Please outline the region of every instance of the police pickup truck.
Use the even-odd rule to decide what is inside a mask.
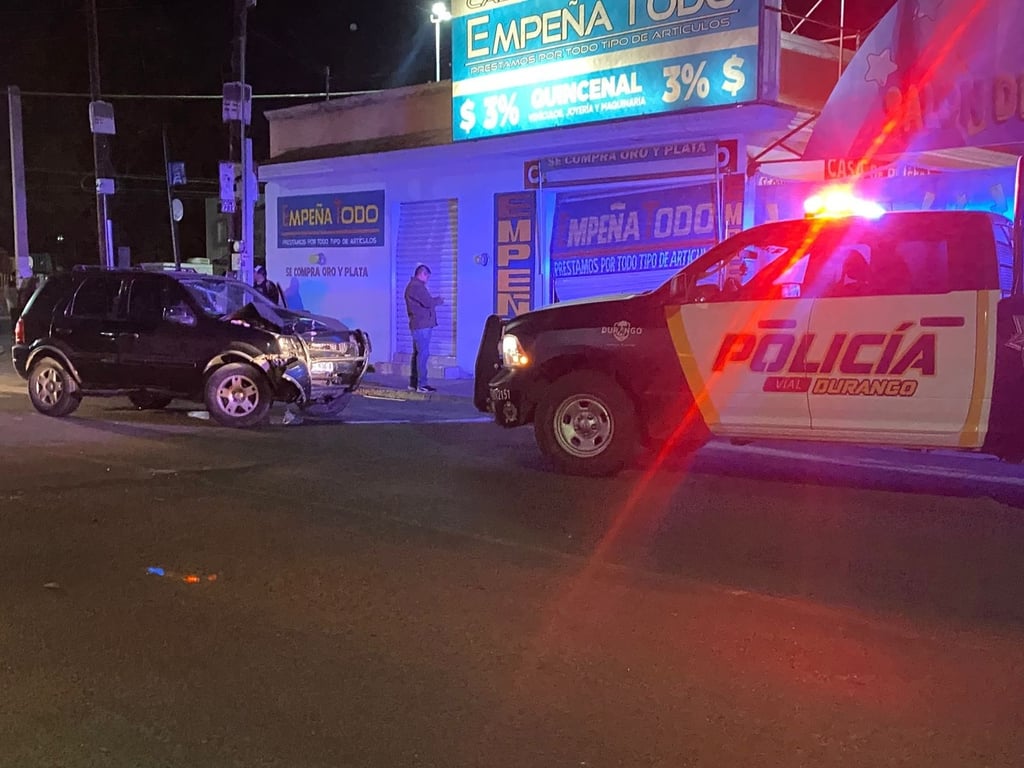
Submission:
[[[783,439],[977,451],[1019,461],[1024,454],[1024,302],[1014,226],[1009,219],[983,211],[889,212],[885,213],[784,221],[755,226],[717,245],[661,286],[644,294],[553,305],[506,321],[489,317],[477,362],[475,404],[506,428],[533,423],[539,449],[563,472],[585,475],[610,475],[629,463],[638,449],[696,448],[712,436],[738,440]]]

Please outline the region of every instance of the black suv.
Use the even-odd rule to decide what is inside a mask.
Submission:
[[[29,394],[34,407],[43,414],[59,417],[73,413],[83,396],[128,396],[137,408],[160,409],[176,398],[204,402],[212,418],[225,426],[250,427],[264,422],[275,399],[295,404],[310,416],[337,416],[344,410],[366,371],[371,345],[367,334],[329,318],[275,306],[251,287],[233,280],[194,273],[83,269],[49,278],[31,298],[16,325],[12,357],[16,371],[29,382]]]

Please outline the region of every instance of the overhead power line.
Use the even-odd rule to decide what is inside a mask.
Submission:
[[[182,101],[219,100],[223,99],[223,94],[115,94],[103,93],[102,99],[139,100],[173,100]],[[299,93],[253,94],[252,98],[265,100],[272,99],[280,100],[295,99],[332,98],[380,93],[380,90],[364,90],[360,91],[350,91]],[[46,91],[22,91],[21,96],[64,98],[74,98],[91,99],[91,94],[85,93]]]
[[[95,174],[93,170],[80,170],[56,169],[33,167],[27,167],[25,172],[36,174],[51,175],[82,176],[91,177]],[[166,182],[165,176],[159,175],[127,174],[115,174],[115,180],[128,180]],[[188,178],[188,185],[218,185],[220,180],[209,178]]]

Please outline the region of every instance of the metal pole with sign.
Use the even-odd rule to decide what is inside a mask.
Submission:
[[[169,155],[169,143],[166,123],[162,130],[162,136],[166,184],[166,191],[168,206],[168,211],[171,234],[173,257],[176,270],[180,269],[181,262],[174,202],[172,191],[175,181],[173,177],[172,166]]]

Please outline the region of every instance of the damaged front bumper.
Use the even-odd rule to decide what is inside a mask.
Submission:
[[[330,334],[330,339],[322,335],[309,338],[302,337],[303,353],[302,358],[293,358],[280,369],[280,379],[292,392],[292,397],[281,398],[301,405],[328,402],[352,393],[358,388],[369,366],[371,347],[369,335],[362,331],[346,331],[347,339],[336,338],[342,334]]]

